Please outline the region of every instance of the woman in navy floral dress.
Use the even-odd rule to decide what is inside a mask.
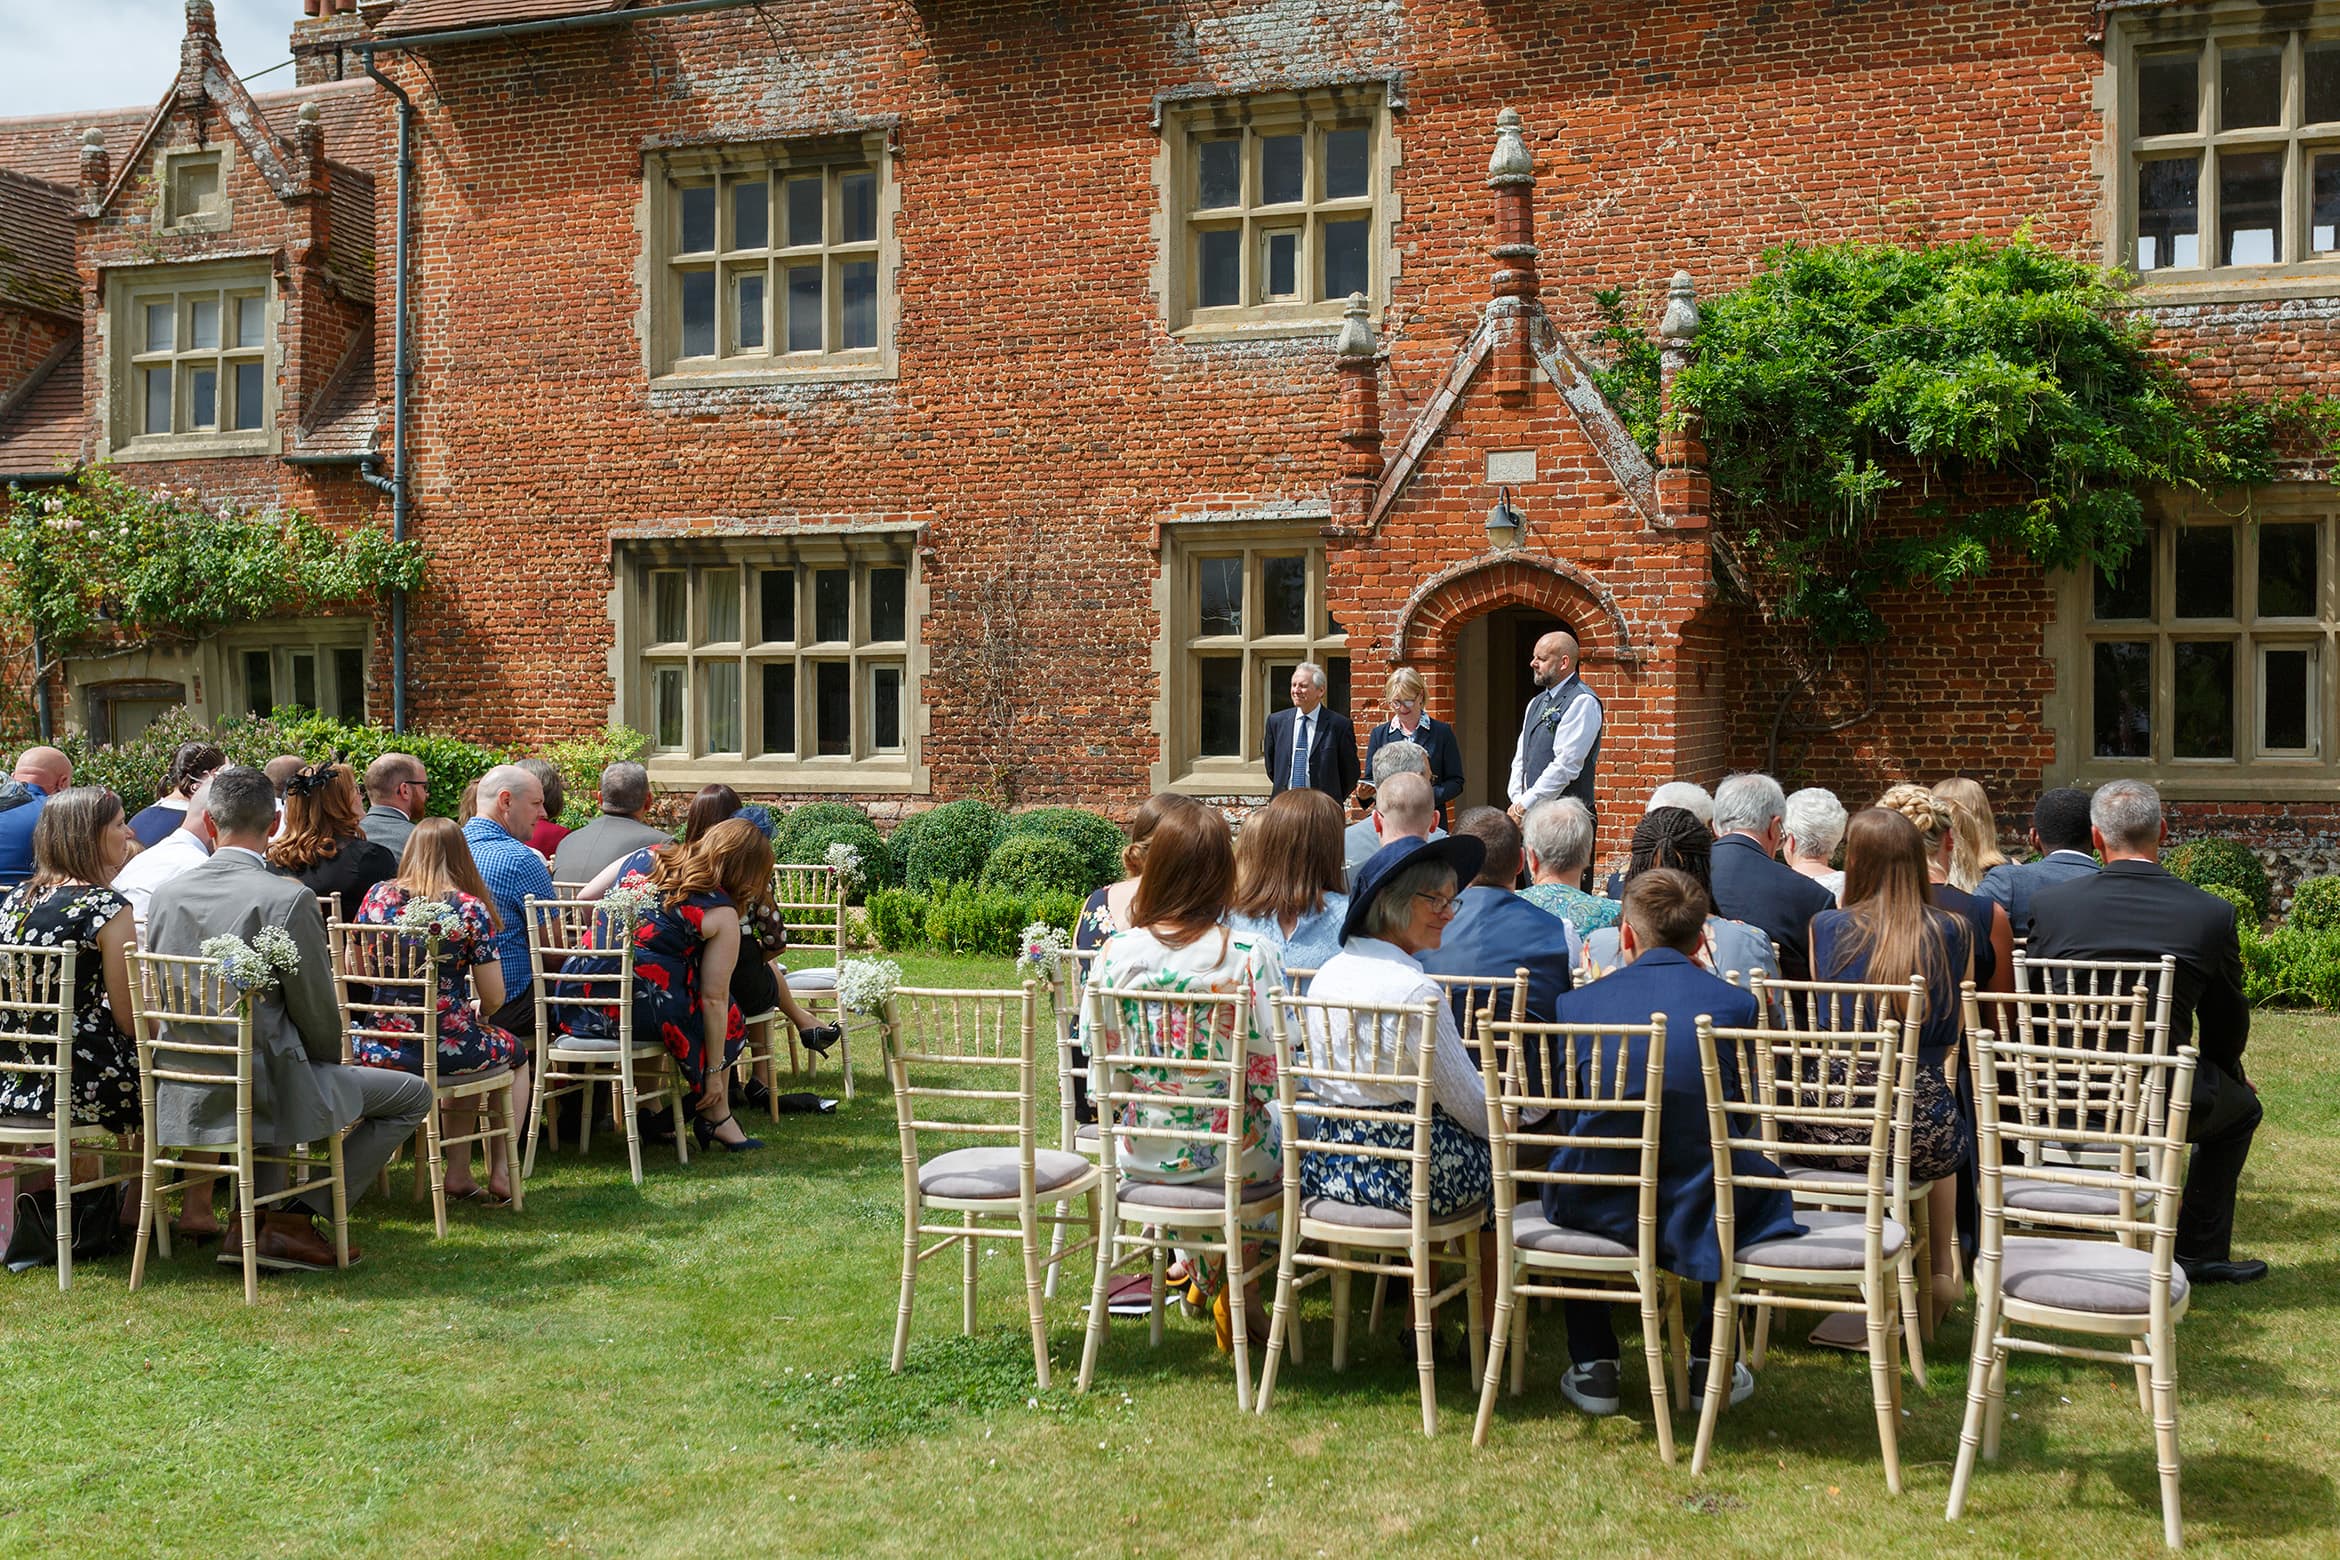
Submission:
[[[127,952],[135,944],[129,901],[106,885],[132,854],[133,838],[119,797],[101,788],[71,788],[49,799],[33,830],[34,875],[0,900],[0,943],[48,948],[76,947],[72,1032],[71,1120],[121,1134],[140,1130],[141,1111],[135,1047],[126,1027],[130,987]],[[52,1079],[38,1074],[0,1072],[0,1115],[48,1116],[54,1107]],[[0,1039],[0,1055],[11,1061],[53,1061],[54,1051]],[[47,1017],[13,1013],[0,1020],[0,1029],[55,1031]]]

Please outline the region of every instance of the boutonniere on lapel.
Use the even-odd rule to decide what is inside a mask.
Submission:
[[[1540,718],[1540,724],[1555,732],[1562,719],[1563,711],[1561,706],[1556,702],[1548,706]]]

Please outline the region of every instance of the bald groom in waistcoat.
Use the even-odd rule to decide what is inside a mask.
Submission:
[[[1572,795],[1597,814],[1595,784],[1603,717],[1602,701],[1578,678],[1579,644],[1567,630],[1556,630],[1537,640],[1530,666],[1539,691],[1527,706],[1509,775],[1509,815],[1516,824],[1537,804],[1555,798]]]

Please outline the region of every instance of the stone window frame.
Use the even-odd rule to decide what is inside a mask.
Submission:
[[[847,133],[764,139],[653,150],[645,156],[640,329],[649,379],[655,388],[891,379],[898,375],[896,337],[899,318],[897,218],[901,193],[892,132],[880,128]],[[790,260],[802,263],[817,255],[823,272],[824,349],[817,353],[779,351],[785,340],[785,284],[780,279]],[[830,348],[840,306],[835,274],[843,260],[866,256],[875,262],[876,340],[871,348]],[[824,243],[797,249],[770,244],[784,234],[784,180],[816,173],[824,178]],[[862,167],[875,174],[875,239],[866,243],[830,241],[827,229],[837,216],[839,174]],[[684,357],[682,274],[709,269],[716,274],[715,354]],[[764,348],[738,351],[732,279],[760,263],[764,272]],[[732,243],[737,216],[724,190],[759,177],[768,185],[766,246],[745,249]],[[717,249],[680,251],[683,188],[716,184]]]
[[[1366,298],[1374,312],[1384,308],[1400,266],[1394,234],[1398,213],[1395,174],[1401,155],[1394,121],[1405,105],[1398,83],[1377,79],[1359,82],[1163,99],[1158,105],[1159,148],[1155,168],[1157,201],[1155,285],[1170,334],[1184,342],[1337,334],[1347,296],[1308,298],[1306,292],[1321,289],[1321,254],[1305,241],[1300,265],[1304,297],[1294,302],[1260,301],[1253,280],[1261,262],[1260,230],[1303,224],[1313,236],[1321,212],[1356,210],[1368,214]],[[1326,129],[1359,124],[1370,130],[1367,196],[1355,199],[1319,200],[1319,133]],[[1263,208],[1256,200],[1260,162],[1257,144],[1262,132],[1306,131],[1306,198],[1296,204]],[[1204,308],[1198,301],[1197,233],[1235,223],[1246,236],[1239,247],[1245,303]],[[1243,205],[1233,208],[1197,209],[1200,142],[1239,134],[1246,145],[1242,158]]]
[[[325,714],[362,723],[366,717],[372,657],[372,620],[323,618],[224,629],[215,640],[220,698],[216,702],[222,713],[261,714],[253,705],[252,657],[265,657],[269,668],[271,706],[301,704]],[[315,702],[300,699],[303,662]]]
[[[156,159],[153,198],[153,224],[162,233],[180,235],[229,231],[233,224],[230,185],[236,162],[233,137],[208,145],[191,145],[166,149]],[[210,207],[187,211],[182,204],[181,180],[190,169],[208,165],[215,173],[214,201]]]
[[[1324,518],[1301,521],[1209,521],[1165,524],[1156,588],[1156,671],[1162,696],[1154,711],[1159,754],[1153,768],[1153,788],[1198,796],[1257,795],[1269,790],[1261,747],[1269,714],[1288,705],[1289,668],[1307,658],[1326,665],[1332,681],[1327,704],[1339,709],[1350,655],[1348,631],[1329,616],[1331,543],[1322,535]],[[1234,754],[1201,754],[1202,691],[1201,662],[1229,658],[1241,663],[1238,747]],[[1262,630],[1263,594],[1259,586],[1265,558],[1306,556],[1307,592],[1302,635],[1269,635]],[[1200,621],[1202,563],[1232,557],[1242,558],[1243,631],[1230,635],[1204,635]]]
[[[2054,779],[2087,787],[2117,778],[2147,779],[2173,800],[2328,800],[2340,775],[2340,493],[2323,483],[2285,483],[2255,490],[2239,513],[2205,497],[2163,496],[2152,505],[2153,529],[2140,551],[2150,550],[2152,583],[2147,617],[2098,617],[2095,570],[2066,570],[2055,581],[2057,615],[2050,649],[2057,673],[2047,713],[2059,747]],[[2230,646],[2232,757],[2178,756],[2176,748],[2179,647],[2201,644]],[[2098,645],[2148,644],[2147,718],[2151,752],[2138,758],[2097,755]],[[2316,610],[2312,616],[2260,616],[2258,560],[2265,526],[2315,524]],[[2233,571],[2230,611],[2224,616],[2176,617],[2177,551],[2181,533],[2230,527]],[[2269,716],[2268,651],[2306,653],[2305,749],[2270,749],[2265,741]]]
[[[720,782],[755,790],[906,793],[925,788],[921,691],[925,669],[921,636],[927,604],[914,527],[823,534],[808,532],[769,536],[618,541],[612,602],[617,626],[617,720],[652,736],[646,764],[660,783],[698,785]],[[846,666],[850,733],[844,753],[816,753],[820,667]],[[795,749],[765,747],[766,672],[788,667]],[[902,638],[880,640],[872,620],[873,576],[882,569],[902,572]],[[738,748],[718,749],[726,731],[710,727],[709,682],[732,667]],[[821,635],[820,575],[847,575],[845,638]],[[773,638],[765,620],[764,575],[790,572],[788,638]],[[880,678],[895,678],[896,745],[884,746],[873,727]],[[670,580],[681,581],[682,639],[665,637],[660,594]],[[679,674],[679,742],[662,717],[662,680]],[[728,585],[728,608],[710,592]]]
[[[282,300],[269,259],[256,257],[108,273],[106,322],[110,340],[108,405],[104,422],[110,459],[133,461],[268,454],[275,449],[279,406],[278,371]],[[172,371],[172,429],[164,433],[146,433],[146,373],[164,366]],[[224,427],[241,404],[232,367],[256,362],[259,369],[260,423],[256,428]],[[184,426],[183,415],[193,395],[192,377],[207,362],[214,371],[214,428]],[[217,346],[206,348],[190,344],[194,304],[208,293],[218,304]],[[173,338],[169,349],[146,350],[147,307],[167,299],[173,311]],[[253,347],[230,335],[240,320],[237,303],[257,297],[259,342]]]
[[[2340,180],[2340,118],[2306,122],[2306,46],[2340,49],[2340,7],[2326,3],[2276,23],[2260,5],[2227,2],[2177,13],[2124,13],[2111,19],[2106,41],[2107,165],[2112,171],[2105,262],[2136,273],[2140,292],[2203,302],[2330,294],[2340,285],[2340,213],[2335,214],[2334,248],[2313,249],[2312,174],[2315,160],[2328,160],[2333,179]],[[2218,264],[2221,193],[2217,157],[2255,150],[2280,152],[2282,214],[2275,259],[2266,263]],[[2196,264],[2139,270],[2139,169],[2146,159],[2190,153],[2197,155]],[[2282,50],[2281,123],[2272,126],[2219,129],[2219,66],[2225,52],[2254,45]],[[2195,51],[2197,126],[2186,132],[2140,137],[2140,65],[2156,56]]]

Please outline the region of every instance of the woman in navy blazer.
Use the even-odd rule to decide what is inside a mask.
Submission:
[[[1452,726],[1425,714],[1426,687],[1418,671],[1401,665],[1390,672],[1385,691],[1392,718],[1372,728],[1364,767],[1370,777],[1373,757],[1382,748],[1394,742],[1411,741],[1427,750],[1439,828],[1446,828],[1448,804],[1458,797],[1465,784],[1460,754]]]

